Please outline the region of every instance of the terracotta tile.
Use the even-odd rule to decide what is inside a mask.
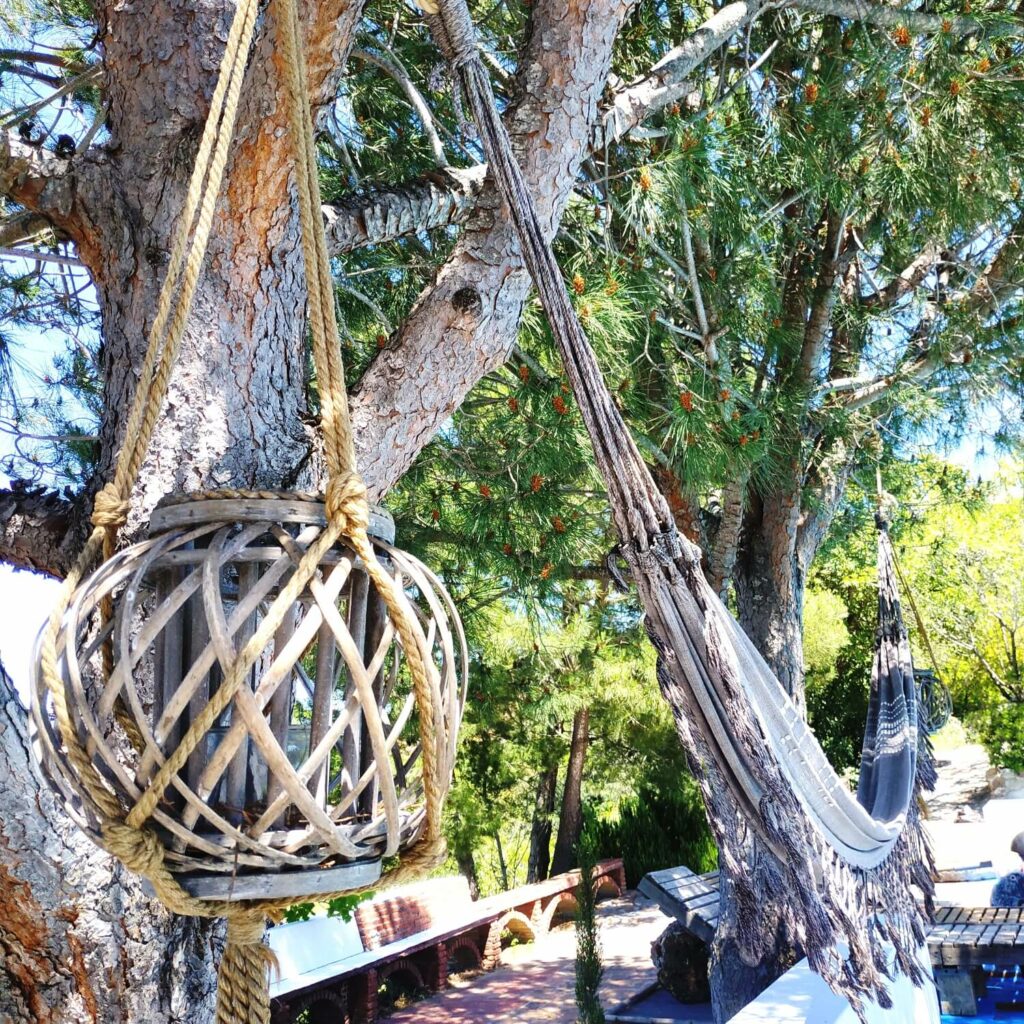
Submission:
[[[538,942],[512,947],[504,952],[501,965],[495,970],[389,1015],[389,1024],[575,1024],[575,932],[571,924],[556,929]],[[656,976],[650,960],[650,945],[669,921],[651,902],[632,892],[621,899],[603,902],[598,909],[605,975],[601,996],[606,1007],[620,1003],[652,982]]]

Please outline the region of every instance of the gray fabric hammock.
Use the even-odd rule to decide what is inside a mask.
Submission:
[[[608,494],[622,554],[630,568],[659,657],[659,681],[700,776],[708,806],[720,806],[718,786],[725,786],[753,833],[774,855],[780,868],[770,870],[787,926],[817,972],[861,1013],[864,995],[889,1006],[887,944],[894,951],[896,968],[920,983],[917,949],[924,939],[923,918],[911,887],[930,888],[916,815],[918,735],[909,647],[901,621],[887,533],[880,531],[880,629],[860,802],[833,771],[815,738],[778,680],[703,577],[699,550],[680,533],[603,380],[593,351],[579,322],[497,110],[489,79],[477,52],[473,27],[464,0],[440,0],[440,12],[427,18],[436,42],[456,72],[472,110],[491,174],[505,202],[587,428]],[[710,814],[726,871],[744,862],[745,826]],[[750,903],[740,920],[757,920],[756,896],[735,870],[740,895]],[[756,953],[756,927],[738,937]]]

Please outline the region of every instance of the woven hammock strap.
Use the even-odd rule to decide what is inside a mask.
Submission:
[[[495,103],[488,76],[478,53],[466,0],[438,0],[439,13],[426,18],[439,48],[453,66],[472,109],[490,173],[504,201],[588,431],[626,557],[647,617],[648,631],[659,654],[658,679],[675,712],[679,732],[691,738],[691,749],[709,753],[715,777],[745,814],[745,827],[731,832],[712,817],[720,850],[727,864],[742,844],[747,825],[778,859],[776,894],[787,924],[806,952],[812,967],[860,1012],[862,996],[888,1000],[882,942],[892,942],[902,972],[919,979],[914,950],[923,933],[911,886],[917,884],[921,859],[916,829],[903,827],[915,809],[892,821],[874,821],[840,781],[789,696],[701,574],[698,548],[679,534],[669,510],[614,403],[574,308]],[[723,798],[704,775],[704,797],[713,809]],[[867,919],[875,903],[887,908],[884,919]],[[755,889],[747,888],[751,908],[756,907]],[[755,946],[742,947],[756,956]]]
[[[441,51],[458,74],[474,115],[491,174],[498,185],[519,238],[523,256],[557,340],[569,380],[594,443],[595,454],[609,490],[612,509],[622,536],[645,547],[649,539],[675,529],[667,504],[654,483],[608,390],[603,386],[600,369],[570,300],[546,232],[539,221],[534,204],[496,106],[490,82],[477,50],[474,29],[464,0],[440,0],[440,14],[425,17]]]

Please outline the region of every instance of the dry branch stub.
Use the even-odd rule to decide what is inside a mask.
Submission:
[[[176,754],[182,765],[169,778],[149,822],[165,847],[164,863],[191,896],[221,900],[270,900],[361,888],[378,880],[382,858],[400,854],[417,842],[424,824],[420,717],[402,644],[384,602],[357,556],[341,538],[325,550],[317,571],[276,625],[270,610],[306,552],[327,529],[323,502],[312,495],[266,495],[167,499],[154,513],[148,538],[115,554],[79,585],[70,602],[57,639],[58,664],[75,733],[125,820],[149,788],[162,783],[160,769]],[[466,688],[467,654],[464,635],[451,598],[437,577],[416,558],[393,547],[394,525],[387,513],[374,511],[368,532],[379,561],[412,609],[417,642],[428,668],[434,752],[442,789],[448,789]],[[34,680],[36,740],[42,762],[78,824],[103,846],[103,816],[81,785],[66,748],[41,671]],[[246,645],[258,644],[264,622],[265,642],[236,692],[212,721],[203,716]],[[110,674],[103,670],[103,647],[113,654]],[[109,597],[115,613],[105,622],[101,607]]]

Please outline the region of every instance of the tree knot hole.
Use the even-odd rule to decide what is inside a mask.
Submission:
[[[456,312],[464,316],[474,319],[479,319],[482,309],[482,301],[477,289],[467,286],[459,289],[452,295],[451,303]]]

